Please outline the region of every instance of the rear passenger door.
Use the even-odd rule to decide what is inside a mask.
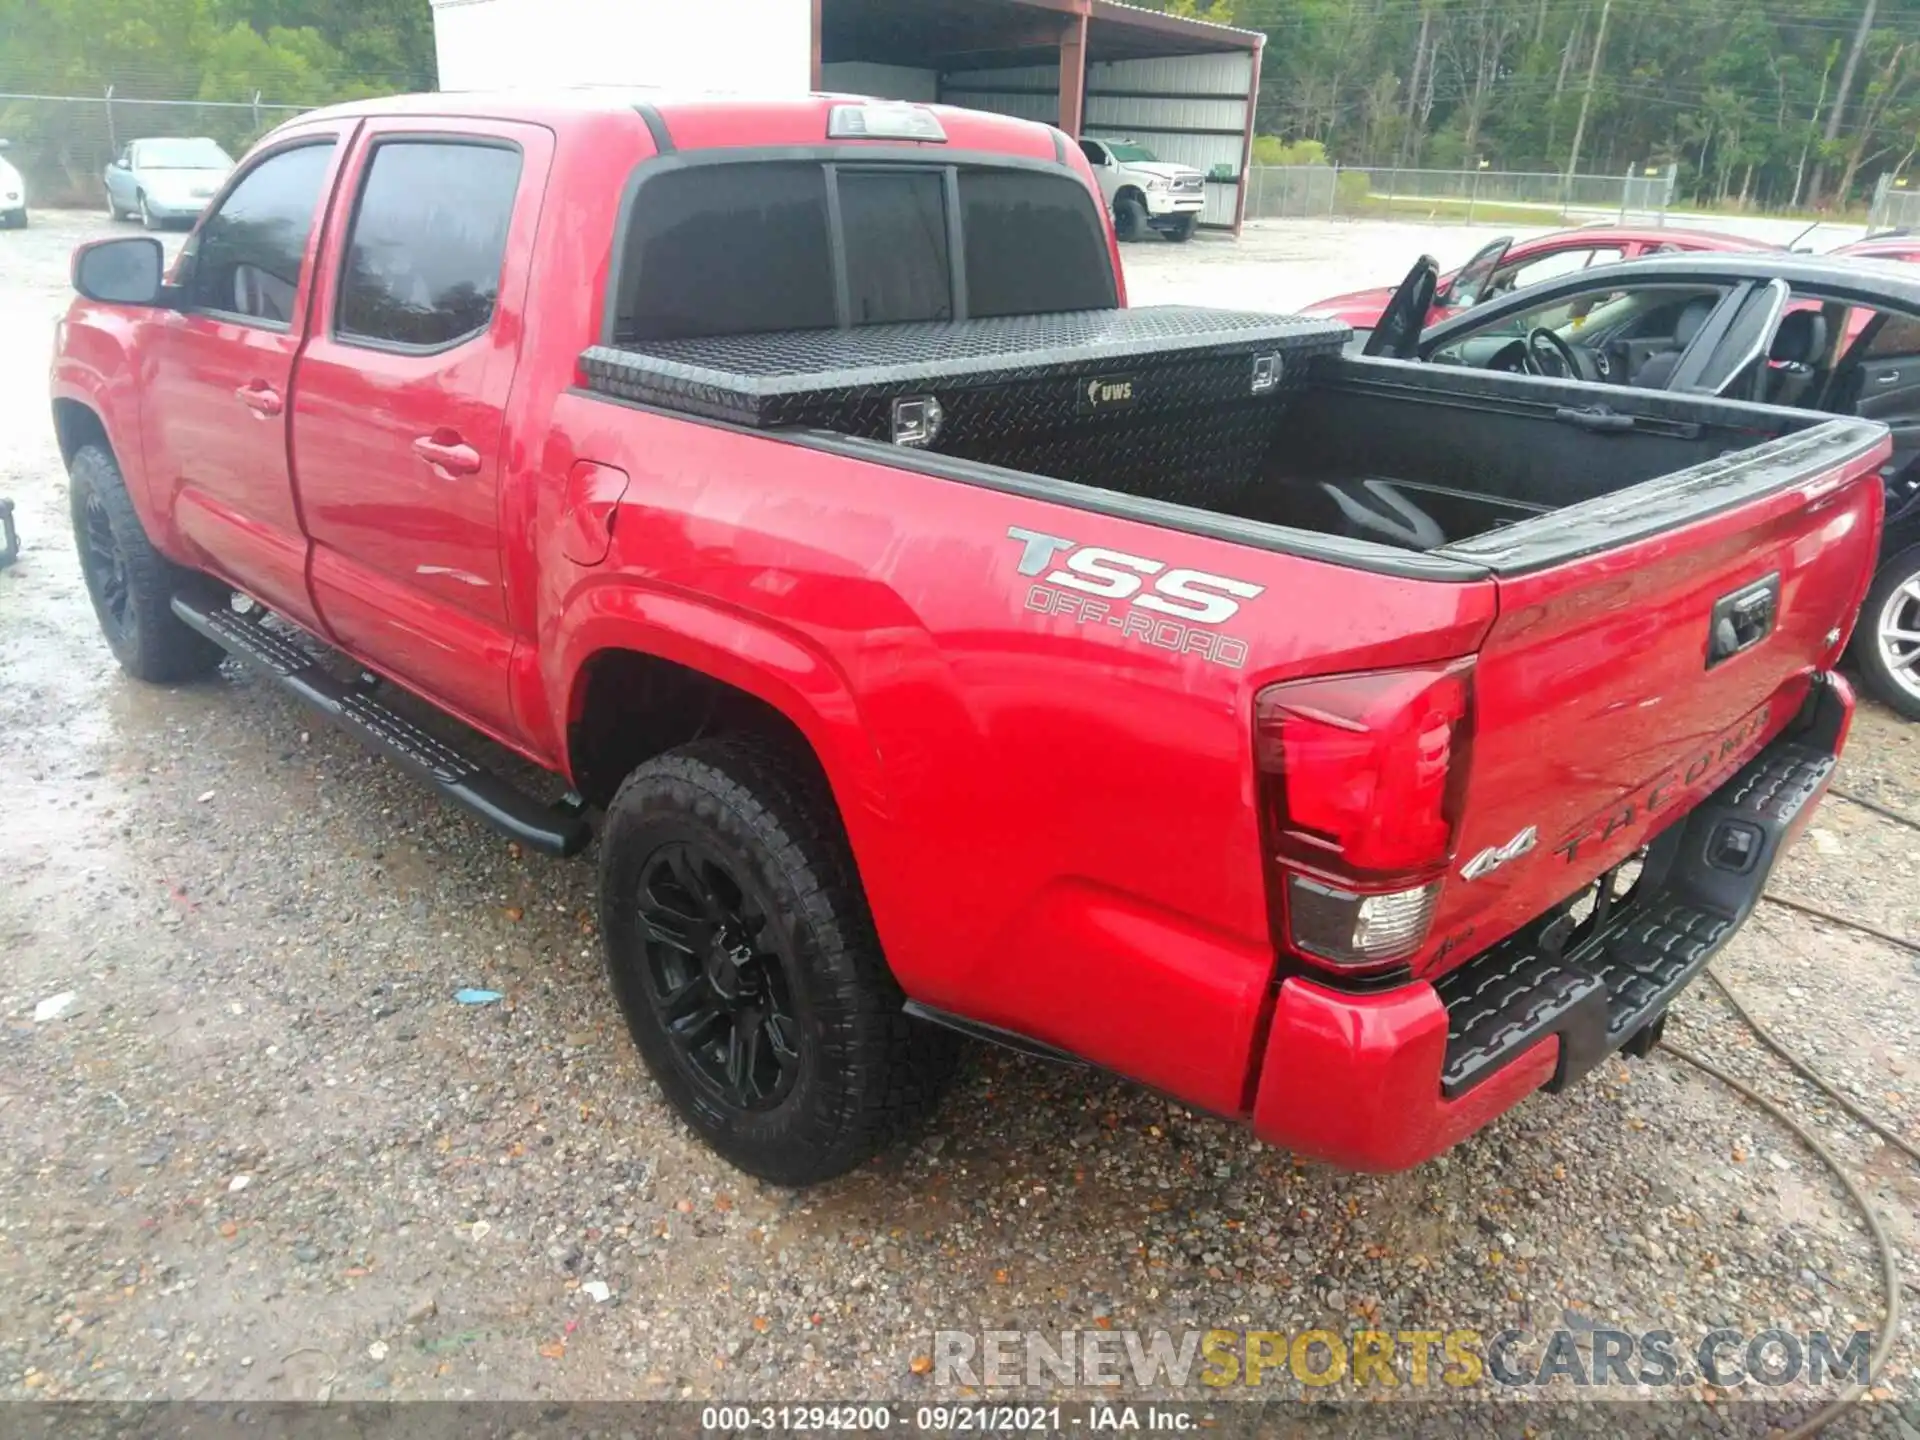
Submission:
[[[529,255],[552,151],[551,131],[513,122],[392,119],[368,122],[342,181],[344,222],[335,225],[321,263],[328,279],[300,365],[293,414],[299,497],[313,546],[311,574],[314,598],[336,641],[363,662],[394,675],[481,728],[503,736],[512,730],[508,675],[512,644],[501,566],[500,487],[503,457],[511,443],[507,407],[518,357]]]

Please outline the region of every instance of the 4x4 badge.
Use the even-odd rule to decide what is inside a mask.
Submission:
[[[1462,868],[1462,877],[1470,881],[1483,877],[1511,861],[1519,858],[1535,849],[1538,840],[1537,827],[1529,826],[1502,845],[1486,848],[1471,858]]]

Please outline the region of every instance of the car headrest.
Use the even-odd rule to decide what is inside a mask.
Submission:
[[[1826,349],[1827,323],[1823,314],[1815,309],[1790,312],[1781,320],[1770,349],[1769,358],[1775,362],[1811,365],[1818,361]]]
[[[1676,345],[1682,347],[1689,345],[1699,333],[1717,307],[1718,301],[1711,297],[1701,296],[1687,302],[1676,321],[1674,335]]]

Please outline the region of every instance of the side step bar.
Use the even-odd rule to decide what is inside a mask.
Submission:
[[[974,1039],[985,1041],[1022,1054],[1077,1068],[1095,1068],[1091,1061],[1048,1043],[1002,1028],[909,1000],[902,1006],[905,1013],[922,1021],[938,1025]]]
[[[223,608],[205,608],[182,596],[174,597],[171,608],[182,621],[426,781],[446,797],[532,850],[563,858],[580,852],[592,836],[581,808],[572,802],[548,805],[523,792],[395,712],[372,695],[329,674],[311,655],[255,619]]]

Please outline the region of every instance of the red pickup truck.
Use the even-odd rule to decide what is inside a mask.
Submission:
[[[169,274],[147,237],[82,246],[51,377],[82,568],[109,645],[136,678],[185,681],[237,656],[533,848],[568,855],[598,835],[605,959],[636,1043],[672,1104],[730,1161],[777,1182],[809,1183],[856,1165],[930,1103],[963,1032],[1120,1071],[1287,1147],[1358,1168],[1404,1168],[1446,1148],[1537,1088],[1570,1084],[1607,1053],[1650,1047],[1672,1000],[1740,924],[1829,779],[1853,706],[1834,670],[1876,554],[1884,427],[1688,397],[1340,355],[1348,331],[1333,322],[1126,304],[1112,233],[1081,151],[1050,127],[958,110],[812,99],[674,101],[591,92],[554,98],[435,95],[358,103],[305,115],[262,140],[207,211]],[[544,802],[468,758],[466,726],[565,779]]]

